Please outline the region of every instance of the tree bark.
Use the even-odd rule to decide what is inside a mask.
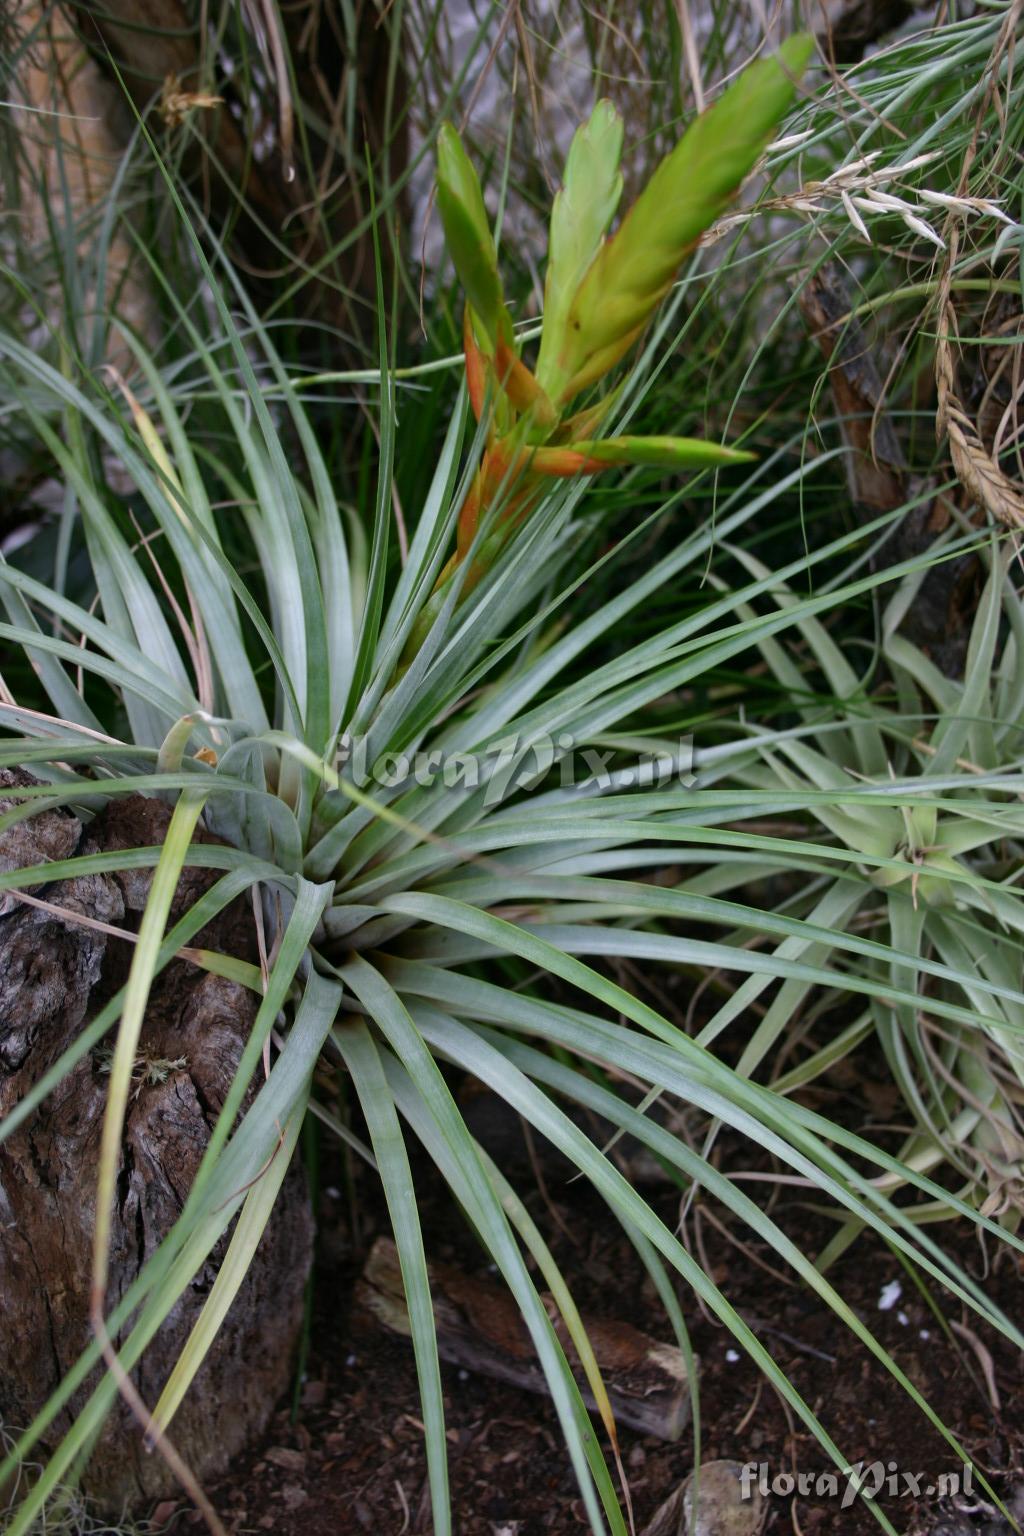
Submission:
[[[95,1049],[67,1074],[34,1115],[0,1146],[0,1414],[8,1426],[27,1426],[89,1341],[90,1266],[99,1142],[107,1091],[108,1047]],[[108,1311],[130,1285],[181,1212],[252,1023],[256,1003],[252,993],[177,959],[156,979],[142,1031],[134,1089],[124,1129],[112,1240]],[[276,1210],[237,1298],[173,1425],[174,1443],[200,1479],[215,1476],[264,1429],[276,1400],[287,1386],[312,1254],[313,1223],[303,1175],[297,1166],[289,1172]],[[130,944],[13,899],[0,917],[0,1120],[53,1063],[128,973]],[[84,830],[76,818],[60,809],[42,814],[0,836],[0,867],[15,868],[79,852],[160,844],[169,818],[162,803],[135,797],[113,804]],[[86,1467],[82,1486],[107,1511],[170,1492],[173,1486],[161,1457],[143,1451],[141,1427],[119,1401]],[[32,891],[60,908],[127,929],[136,929],[150,886],[149,870],[60,881]],[[144,1400],[152,1407],[206,1299],[228,1240],[227,1233],[171,1312],[132,1376]],[[197,936],[196,944],[236,955],[252,955],[252,923],[244,903],[236,903]],[[171,914],[176,921],[217,876],[191,869],[181,879]],[[51,1450],[95,1385],[94,1375],[52,1426],[47,1444]],[[28,781],[26,775],[0,769],[0,788]]]

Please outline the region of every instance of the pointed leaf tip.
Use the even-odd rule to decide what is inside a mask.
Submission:
[[[668,436],[637,437],[622,436],[606,439],[577,441],[569,445],[570,449],[587,459],[606,464],[620,464],[674,469],[700,469],[754,461],[756,456],[750,452],[703,440]]]
[[[726,207],[756,163],[793,99],[796,79],[806,65],[814,42],[809,36],[800,33],[787,41],[777,54],[752,64],[690,127],[669,155],[662,161],[610,240],[603,244],[581,280],[566,314],[557,368],[558,387],[545,376],[544,382],[561,404],[567,404],[580,390],[604,376],[632,346],[671,285],[685,255]]]
[[[505,310],[494,242],[479,180],[454,127],[446,121],[438,131],[436,185],[438,206],[449,251],[467,298],[492,343],[500,336],[510,336],[511,327]]]

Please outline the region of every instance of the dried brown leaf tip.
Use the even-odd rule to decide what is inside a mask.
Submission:
[[[938,400],[937,423],[940,435],[944,431],[948,439],[952,464],[958,479],[976,503],[991,513],[996,520],[1014,529],[1024,529],[1024,496],[1020,486],[1007,475],[983,441],[974,421],[967,411],[957,391],[955,361],[950,335],[954,332],[956,321],[952,305],[946,307],[946,334],[940,339],[936,357],[936,379]]]
[[[160,113],[165,124],[170,128],[179,127],[193,110],[209,109],[223,104],[223,97],[202,91],[190,91],[183,88],[180,77],[172,73],[165,78],[160,99]]]

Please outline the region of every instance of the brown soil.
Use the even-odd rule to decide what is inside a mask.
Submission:
[[[271,1531],[283,1536],[429,1532],[431,1528],[414,1364],[407,1345],[382,1335],[351,1309],[350,1297],[361,1259],[387,1220],[368,1175],[359,1179],[357,1198],[362,1230],[354,1249],[337,1189],[326,1180],[320,1199],[321,1249],[311,1353],[296,1413],[280,1410],[264,1445],[212,1493],[232,1533]],[[883,1369],[815,1297],[760,1267],[773,1259],[756,1241],[745,1252],[704,1217],[688,1228],[714,1275],[852,1460],[894,1462],[903,1473],[923,1474],[921,1489],[959,1468],[955,1455]],[[994,1336],[948,1334],[894,1256],[875,1240],[863,1239],[830,1272],[839,1291],[954,1431],[1003,1498],[1013,1498],[1024,1466],[1024,1415],[1021,1396],[1023,1362]],[[445,1377],[453,1509],[458,1536],[530,1536],[586,1530],[582,1507],[551,1407],[546,1400],[448,1368]],[[701,1364],[702,1456],[768,1463],[769,1473],[828,1471],[828,1458],[745,1357],[738,1358],[730,1335],[690,1305],[686,1311]],[[627,1319],[662,1337],[668,1333],[632,1250],[596,1200],[548,1181],[548,1192],[574,1238],[561,1233],[535,1187],[531,1203],[581,1304],[595,1314]],[[672,1446],[625,1431],[621,1441],[638,1531],[692,1469],[693,1437],[690,1429]],[[938,1536],[997,1536],[1010,1530],[976,1486],[974,1498],[901,1497],[879,1499],[896,1530]],[[854,1536],[880,1529],[869,1510],[811,1496],[771,1498],[765,1531]],[[430,1255],[484,1272],[478,1252],[431,1176],[421,1177],[424,1222]],[[776,1201],[773,1214],[809,1254],[817,1252],[834,1229],[794,1194]],[[1019,1316],[1020,1272],[1015,1256],[1006,1249],[989,1268],[986,1285],[1010,1316]],[[964,1265],[982,1279],[987,1260],[970,1228],[945,1228]],[[903,1292],[894,1306],[879,1308],[882,1288],[899,1277]],[[1000,1408],[995,1409],[985,1379],[985,1346],[990,1349]],[[959,1305],[938,1296],[943,1317],[973,1327]],[[678,1212],[672,1193],[650,1197],[670,1223]],[[198,1518],[179,1509],[172,1529]]]

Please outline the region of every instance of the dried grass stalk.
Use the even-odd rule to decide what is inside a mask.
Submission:
[[[952,463],[957,477],[973,499],[1006,526],[1016,529],[1024,528],[1024,496],[1020,487],[1008,477],[988,449],[957,391],[953,340],[958,333],[957,318],[950,291],[959,247],[959,229],[951,212],[947,225],[947,252],[942,269],[938,300],[939,328],[935,365],[937,392],[936,430],[939,437],[947,436]],[[1002,123],[1004,116],[1000,101],[998,83],[1002,58],[1008,55],[1011,68],[1017,25],[1024,7],[1024,0],[1017,0],[1008,11],[989,62],[989,87],[978,106],[975,130],[964,159],[957,195],[963,197],[968,193],[970,171],[977,153],[984,117],[991,102]]]
[[[956,368],[951,337],[956,334],[956,313],[948,297],[943,310],[944,329],[939,338],[936,353],[936,379],[938,398],[936,423],[938,434],[947,436],[953,467],[958,479],[974,500],[1002,523],[1016,529],[1024,528],[1024,496],[1017,484],[1008,477],[985,446],[974,422],[966,410],[956,390]]]

